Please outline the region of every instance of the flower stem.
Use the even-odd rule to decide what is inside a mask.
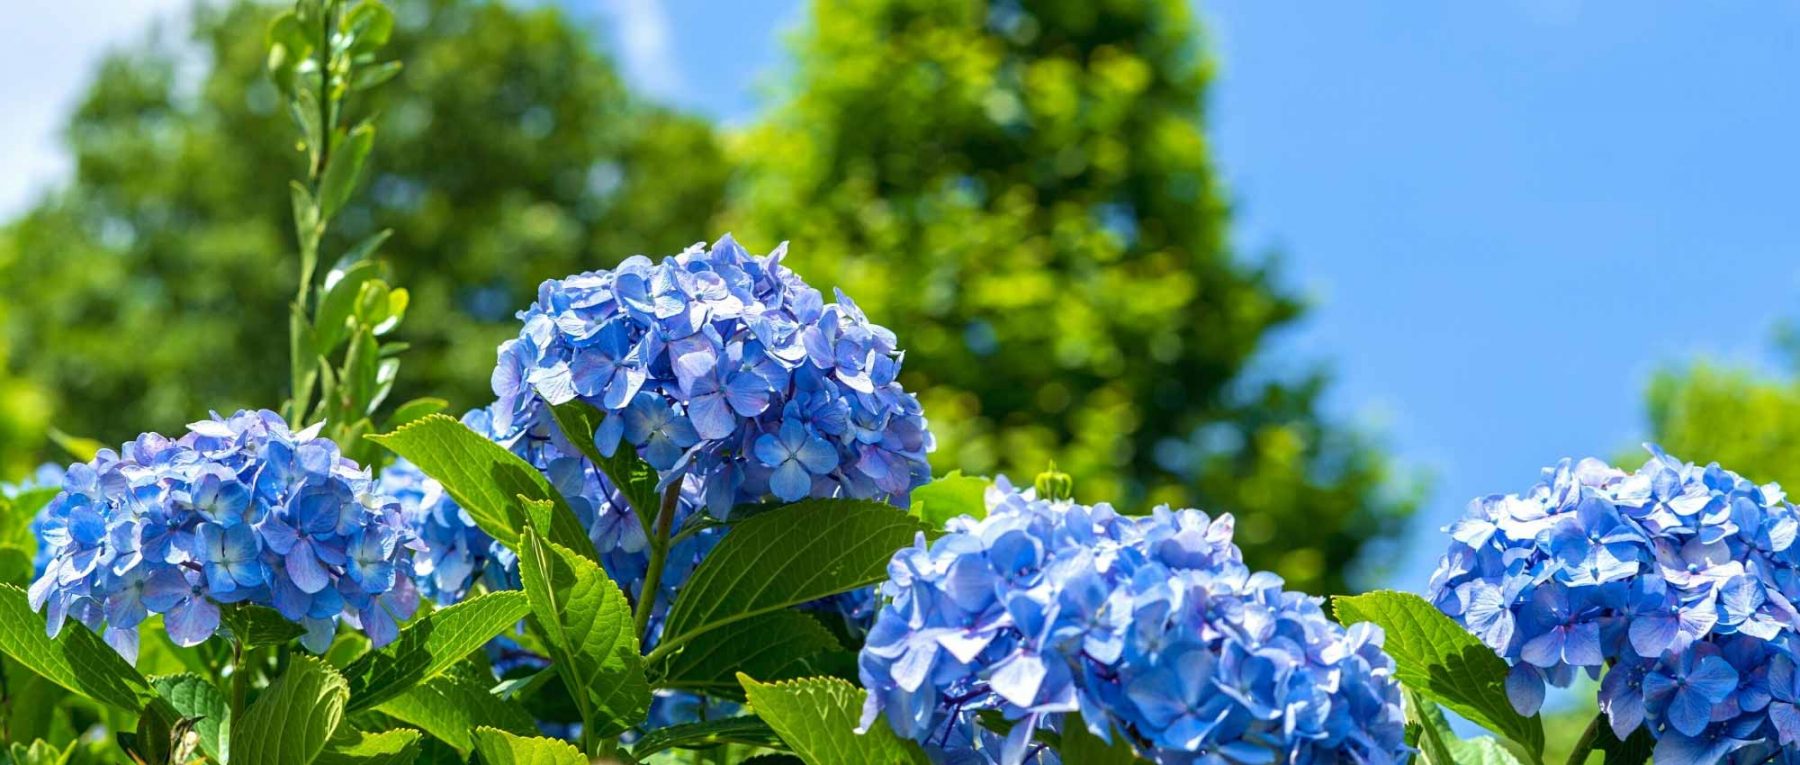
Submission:
[[[247,697],[248,681],[247,653],[241,641],[234,638],[231,643],[233,651],[230,704],[230,722],[235,725],[240,721]]]
[[[656,602],[663,571],[671,544],[670,529],[679,500],[681,481],[677,478],[665,489],[651,537],[648,566],[636,605],[635,620],[635,630],[639,637],[641,645],[648,640],[649,619]]]
[[[1583,765],[1590,755],[1599,741],[1602,728],[1605,723],[1604,711],[1597,714],[1589,724],[1575,745],[1568,760],[1568,765]]]

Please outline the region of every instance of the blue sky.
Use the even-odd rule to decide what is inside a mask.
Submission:
[[[1487,3],[1318,3],[1293,0],[1236,0],[1202,5],[1220,74],[1209,105],[1216,156],[1239,208],[1236,240],[1248,254],[1279,252],[1289,281],[1317,301],[1309,321],[1271,350],[1274,365],[1327,359],[1340,373],[1329,403],[1340,416],[1378,427],[1399,458],[1436,478],[1421,527],[1440,526],[1476,494],[1524,489],[1542,466],[1564,455],[1614,455],[1643,438],[1642,388],[1657,367],[1702,355],[1770,369],[1769,331],[1800,295],[1800,216],[1793,205],[1800,166],[1800,88],[1800,3],[1657,4],[1528,0]],[[629,77],[647,91],[733,125],[750,120],[783,62],[780,36],[802,18],[799,0],[567,0],[566,7],[605,30]],[[54,125],[100,47],[131,32],[154,7],[186,6],[184,0],[76,0],[34,5],[10,27],[25,40],[70,39],[69,45],[10,44],[0,31],[0,64],[41,76],[0,80],[0,211],[13,210],[67,164],[54,153]],[[1429,534],[1412,546],[1396,586],[1420,586],[1439,545]],[[102,7],[133,8],[130,14],[95,12]]]

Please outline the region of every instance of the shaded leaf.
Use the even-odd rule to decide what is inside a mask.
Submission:
[[[246,649],[270,645],[280,645],[303,635],[305,630],[302,626],[287,619],[273,608],[249,604],[239,604],[221,609],[221,624],[231,634],[243,642]]]
[[[484,727],[474,730],[475,750],[480,756],[484,765],[588,765],[588,759],[576,748],[559,740],[537,737],[524,737],[491,728]]]
[[[893,552],[911,543],[924,528],[919,520],[887,504],[866,500],[810,499],[737,522],[689,578],[674,602],[664,626],[664,642],[656,650],[666,651],[707,632],[736,622],[882,581]]]
[[[399,729],[373,733],[353,729],[346,725],[342,727],[314,761],[318,765],[411,765],[417,758],[421,736],[417,730]]]
[[[478,724],[527,735],[537,733],[537,727],[530,714],[518,703],[500,698],[481,685],[467,678],[452,675],[439,677],[417,685],[381,705],[377,710],[395,719],[417,727],[465,755],[473,748],[472,732]]]
[[[193,728],[198,733],[200,750],[214,759],[223,761],[226,757],[221,733],[227,730],[226,725],[229,715],[229,702],[226,696],[207,679],[195,674],[180,674],[152,678],[150,682],[160,696],[183,718],[196,718]]]
[[[1057,748],[1063,762],[1087,765],[1149,765],[1148,761],[1138,757],[1124,735],[1116,730],[1111,734],[1111,744],[1090,732],[1079,714],[1071,713],[1065,720]]]
[[[661,674],[656,687],[681,690],[742,701],[742,688],[735,676],[739,672],[768,681],[788,679],[818,673],[810,660],[824,652],[841,649],[840,643],[815,617],[797,611],[785,610],[765,614],[730,624],[715,631],[706,639],[689,644],[660,663]]]
[[[517,591],[501,591],[484,594],[433,612],[407,626],[393,643],[362,656],[343,670],[351,692],[348,710],[352,712],[374,707],[419,683],[441,675],[491,639],[518,624],[531,609],[525,593]]]
[[[766,748],[781,746],[781,740],[762,719],[752,716],[739,716],[670,726],[649,731],[637,741],[632,750],[633,757],[640,759],[667,749],[690,749],[707,748],[723,744],[733,743]]]
[[[321,660],[305,655],[294,655],[285,672],[264,690],[244,712],[242,719],[232,721],[230,736],[230,757],[240,765],[307,765],[322,751],[341,721],[349,694],[347,682]]]

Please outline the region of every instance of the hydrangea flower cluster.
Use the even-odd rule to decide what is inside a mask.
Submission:
[[[1517,710],[1533,714],[1543,703],[1546,683],[1566,688],[1580,672],[1596,678],[1605,670],[1599,704],[1621,740],[1643,725],[1657,740],[1655,759],[1659,765],[1709,765],[1721,761],[1765,762],[1780,748],[1800,744],[1800,692],[1794,671],[1800,616],[1793,604],[1800,595],[1800,517],[1776,484],[1757,485],[1715,464],[1702,467],[1673,459],[1652,444],[1650,461],[1631,474],[1590,458],[1545,469],[1542,482],[1523,494],[1476,498],[1463,518],[1446,528],[1453,541],[1430,581],[1429,598],[1512,664],[1506,687]],[[1788,752],[1782,762],[1800,762],[1800,753]]]
[[[46,509],[42,531],[50,562],[28,592],[33,609],[46,610],[48,633],[56,636],[70,616],[99,632],[126,657],[135,657],[140,624],[152,614],[162,614],[168,634],[179,645],[195,645],[212,636],[220,624],[221,607],[239,603],[268,605],[307,629],[302,643],[315,652],[328,648],[339,618],[365,630],[377,647],[390,642],[418,606],[408,549],[419,547],[397,503],[376,493],[368,472],[342,456],[334,443],[310,429],[295,432],[274,412],[243,412],[194,423],[178,440],[146,433],[117,452],[103,450],[92,462],[70,465],[59,493]]]
[[[600,452],[609,456],[626,443],[669,480],[685,475],[698,477],[706,508],[721,518],[735,505],[775,497],[785,501],[824,496],[883,498],[904,504],[912,489],[930,479],[925,454],[934,446],[919,404],[896,380],[903,360],[894,333],[874,323],[841,291],[831,305],[781,262],[785,249],[753,257],[727,235],[709,249],[700,244],[658,262],[635,255],[614,268],[544,282],[533,305],[518,316],[524,324],[519,336],[502,344],[491,384],[498,399],[490,414],[495,433],[513,433],[540,399],[556,406],[578,398],[607,413],[594,439]]]
[[[957,518],[935,543],[924,539],[894,555],[882,593],[886,599],[859,658],[860,677],[869,692],[862,723],[866,729],[882,712],[898,734],[922,742],[942,762],[1021,762],[1035,751],[1034,730],[1062,725],[1067,713],[1076,711],[1097,736],[1124,735],[1148,758],[1160,763],[1400,763],[1408,759],[1398,685],[1378,627],[1366,623],[1343,629],[1326,618],[1315,598],[1283,590],[1279,577],[1246,569],[1232,540],[1233,518],[1159,507],[1148,517],[1121,516],[1109,506],[1044,500],[1001,479],[988,490],[986,519]],[[991,709],[1012,723],[1004,737],[981,726],[977,713]]]
[[[427,476],[409,461],[399,459],[383,470],[377,484],[377,492],[398,502],[421,547],[413,556],[412,565],[414,577],[421,593],[439,605],[453,604],[463,599],[478,576],[487,571],[498,572],[495,581],[504,583],[516,577],[516,556],[478,527],[471,517],[450,497],[438,481]]]

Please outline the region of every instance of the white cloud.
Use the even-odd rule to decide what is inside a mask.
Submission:
[[[27,207],[40,192],[67,177],[69,158],[59,136],[63,123],[90,80],[102,54],[110,48],[144,36],[154,19],[173,19],[172,11],[186,8],[192,0],[26,0],[8,5],[6,22],[0,26],[0,70],[9,73],[0,79],[0,219],[8,218]]]
[[[599,0],[599,10],[609,21],[609,32],[613,35],[624,71],[634,85],[656,96],[670,98],[678,96],[685,83],[673,45],[669,13],[661,0]]]

